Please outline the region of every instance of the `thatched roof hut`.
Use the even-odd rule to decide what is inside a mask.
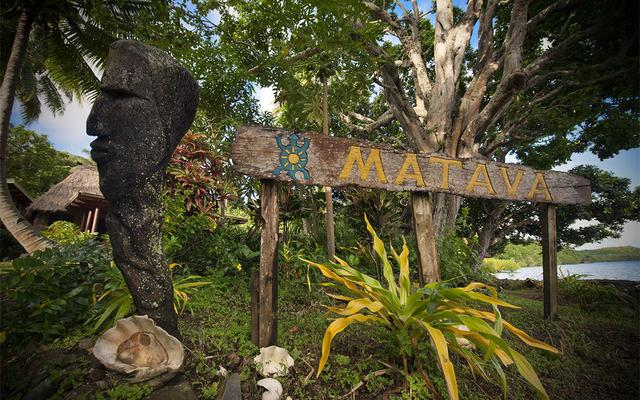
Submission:
[[[45,193],[34,201],[27,209],[28,214],[33,217],[33,223],[35,227],[41,229],[57,220],[65,220],[73,222],[80,226],[81,230],[96,231],[102,231],[104,216],[108,208],[108,204],[101,192],[99,186],[99,177],[97,169],[93,166],[81,165],[71,169],[71,173],[62,181],[56,184]]]

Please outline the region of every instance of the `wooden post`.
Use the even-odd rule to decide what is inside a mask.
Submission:
[[[92,216],[93,214],[91,210],[87,212],[87,218],[85,226],[80,230],[83,231],[83,232],[89,230],[89,226],[90,226],[92,220]]]
[[[83,212],[82,219],[80,225],[80,231],[84,231],[87,219],[87,212]]]
[[[258,283],[258,347],[264,347],[277,344],[277,277],[278,235],[278,210],[277,185],[275,181],[263,179],[261,183],[261,215],[263,222],[261,235],[260,264]]]
[[[326,222],[327,244],[327,253],[329,261],[333,261],[335,256],[335,239],[334,216],[333,206],[332,189],[330,186],[324,186],[326,209]],[[322,100],[323,122],[323,134],[329,136],[328,121],[328,90],[327,77],[323,75],[323,96]]]
[[[432,217],[432,204],[428,194],[424,193],[411,193],[414,233],[415,233],[418,252],[418,257],[420,269],[419,274],[419,283],[422,287],[425,284],[440,281],[440,275],[439,260],[438,256]]]
[[[91,230],[92,233],[96,232],[97,225],[99,216],[99,208],[95,208]]]
[[[557,267],[557,243],[556,220],[556,206],[552,204],[546,204],[541,207],[542,235],[543,263],[544,304],[544,319],[552,319],[556,316],[557,310],[557,294],[558,290]]]

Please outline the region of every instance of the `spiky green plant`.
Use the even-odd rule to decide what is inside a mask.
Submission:
[[[87,323],[96,320],[94,327],[95,331],[102,326],[105,322],[110,321],[114,322],[133,313],[134,307],[133,300],[121,274],[117,269],[112,260],[110,268],[107,274],[110,278],[108,283],[103,287],[104,291],[99,297],[95,295],[96,289],[94,287],[94,303],[105,301],[99,314],[93,318],[89,319]],[[195,275],[191,275],[175,280],[172,273],[171,275],[173,286],[173,304],[175,312],[179,315],[183,313],[189,300],[191,295],[198,291],[199,287],[208,285],[212,283],[201,276]],[[173,270],[178,264],[173,263],[169,265],[169,269]]]
[[[345,307],[327,307],[329,311],[342,316],[333,321],[325,331],[317,374],[321,374],[329,357],[331,342],[336,335],[353,323],[371,323],[385,325],[396,337],[410,337],[415,349],[417,341],[428,341],[436,353],[439,367],[446,381],[449,397],[454,400],[459,398],[455,371],[449,352],[456,353],[467,362],[473,371],[487,380],[491,380],[488,367],[494,370],[506,397],[507,383],[503,368],[514,364],[518,371],[535,390],[540,398],[549,399],[547,394],[533,368],[523,355],[512,348],[503,337],[503,330],[507,331],[528,345],[556,353],[557,349],[536,339],[502,319],[498,307],[519,308],[498,298],[495,288],[476,282],[460,288],[449,288],[441,283],[432,283],[416,289],[410,282],[408,257],[409,251],[405,243],[400,254],[391,249],[399,268],[399,276],[397,282],[384,245],[365,216],[366,225],[374,241],[373,247],[381,261],[386,285],[355,269],[336,256],[337,263],[320,264],[306,260],[309,265],[316,268],[326,277],[334,282],[325,285],[337,291],[328,296],[346,303]],[[473,303],[488,305],[494,309],[492,313],[472,307]],[[407,373],[407,350],[400,350],[402,355]],[[435,390],[427,375],[423,374],[428,386]]]

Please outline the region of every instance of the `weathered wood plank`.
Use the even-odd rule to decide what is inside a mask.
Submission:
[[[253,126],[246,126],[239,129],[232,147],[232,160],[237,171],[258,178],[334,187],[357,186],[397,191],[444,192],[465,196],[510,200],[520,200],[544,203],[588,203],[591,199],[590,183],[586,178],[562,172],[535,170],[526,166],[473,159],[454,159],[438,154],[414,154],[395,150],[367,142],[331,137],[311,132],[297,132],[295,137],[290,130]]]
[[[557,312],[558,305],[557,301],[558,293],[557,262],[557,243],[556,220],[556,205],[541,205],[542,237],[543,259],[544,308],[544,319],[553,319]]]
[[[278,211],[277,182],[273,180],[262,180],[260,197],[261,201],[261,215],[263,222],[261,234],[260,257],[260,268],[258,288],[259,294],[258,304],[259,312],[259,328],[258,347],[265,347],[277,344],[277,277],[278,235]]]

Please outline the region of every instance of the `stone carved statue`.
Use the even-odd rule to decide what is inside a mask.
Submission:
[[[106,225],[112,245],[114,261],[122,273],[133,298],[137,314],[146,314],[169,333],[180,338],[174,309],[172,284],[161,244],[161,225],[164,213],[161,196],[166,166],[177,145],[194,120],[198,99],[198,87],[193,77],[173,59],[162,51],[135,41],[121,40],[111,44],[99,95],[96,99],[87,121],[87,134],[98,138],[91,143],[91,155],[98,167],[101,191],[110,203],[110,210],[106,218]]]

